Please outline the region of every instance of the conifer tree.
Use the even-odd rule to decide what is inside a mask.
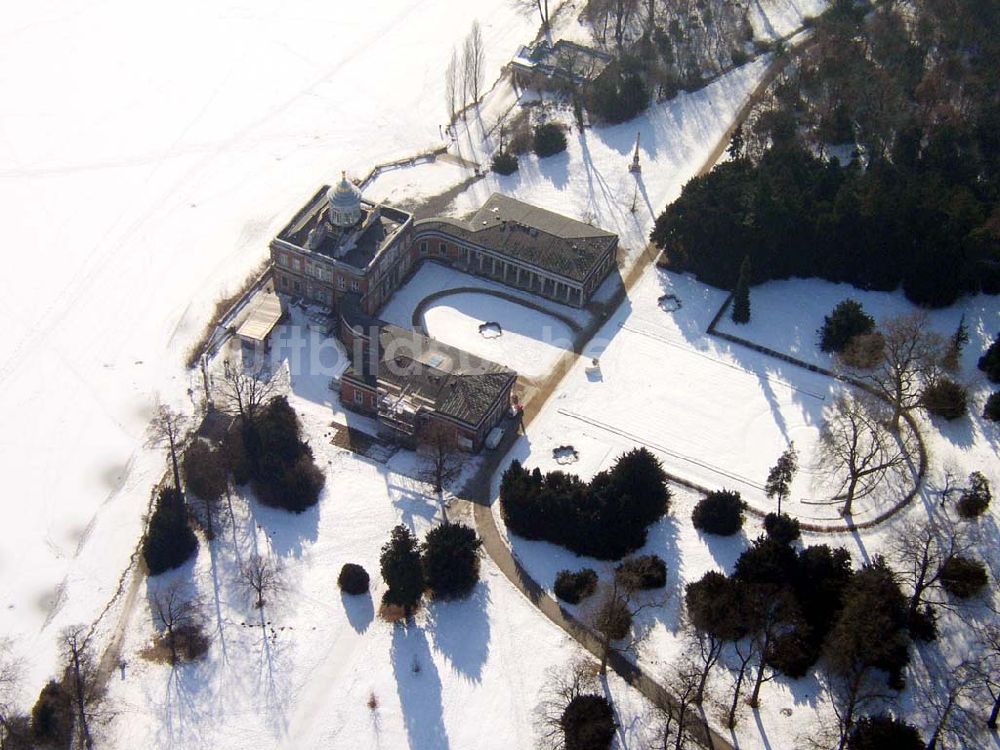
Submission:
[[[187,510],[180,492],[171,486],[161,490],[143,542],[143,554],[149,573],[155,575],[180,566],[194,554],[198,546],[197,538],[188,524]]]
[[[400,524],[392,530],[390,540],[381,548],[380,567],[382,576],[389,588],[383,596],[383,603],[402,607],[405,617],[409,617],[419,602],[424,590],[424,578],[417,540],[409,529]]]
[[[750,320],[750,298],[749,294],[750,274],[750,258],[746,255],[741,266],[737,283],[735,288],[734,295],[732,313],[732,319],[735,323],[742,324],[747,324]]]

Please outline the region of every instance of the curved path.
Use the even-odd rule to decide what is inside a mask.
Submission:
[[[533,603],[537,609],[599,659],[601,646],[594,634],[572,615],[561,607],[524,568],[514,556],[498,528],[492,510],[492,479],[517,437],[517,431],[509,428],[503,441],[481,467],[465,488],[465,498],[473,503],[476,527],[488,555],[517,589]],[[708,173],[725,151],[736,127],[744,121],[770,85],[796,54],[789,54],[773,60],[762,78],[707,158],[698,175]],[[609,667],[656,705],[675,708],[676,701],[666,688],[640,667],[617,652],[612,652],[608,661]],[[658,254],[647,247],[626,274],[623,287],[608,308],[608,312],[617,308]],[[703,720],[688,728],[698,734],[700,743],[714,750],[734,750],[734,743],[714,730]],[[539,412],[541,407],[571,368],[566,365],[557,376],[546,380],[545,386],[523,417],[525,427]],[[426,305],[449,292],[445,291],[425,298],[414,312],[413,327],[420,326]],[[602,322],[599,318],[581,332],[579,338],[591,338]],[[799,52],[810,43],[808,38],[794,47],[793,52]],[[583,347],[579,342],[573,349],[578,357]]]

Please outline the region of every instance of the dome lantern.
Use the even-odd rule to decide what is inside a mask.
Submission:
[[[335,186],[330,188],[326,195],[329,205],[329,221],[333,226],[342,227],[354,226],[361,218],[361,191],[346,178],[346,172],[342,172],[342,180]]]

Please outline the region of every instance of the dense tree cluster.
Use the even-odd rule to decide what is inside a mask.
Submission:
[[[562,570],[557,573],[554,584],[554,593],[560,599],[572,604],[577,604],[594,593],[597,587],[598,577],[597,572],[590,568],[585,568],[579,571]]]
[[[826,161],[797,145],[774,146],[755,165],[746,160],[724,162],[709,174],[695,178],[684,187],[681,197],[659,216],[650,238],[665,251],[673,268],[694,272],[702,282],[731,289],[744,256],[750,254],[754,284],[773,279],[815,276],[868,289],[891,290],[902,284],[909,300],[925,306],[950,305],[962,292],[1000,292],[1000,276],[995,267],[1000,251],[987,222],[992,214],[990,194],[978,184],[976,176],[954,166],[965,161],[954,135],[942,133],[933,150],[911,164],[887,161],[873,163],[864,171]]]
[[[188,522],[188,516],[183,497],[179,491],[171,487],[160,490],[143,543],[143,557],[150,575],[156,575],[178,567],[186,562],[198,549],[198,541]]]
[[[599,473],[588,483],[575,476],[557,470],[544,475],[537,469],[529,471],[515,460],[504,473],[500,490],[501,509],[505,522],[513,532],[530,539],[542,539],[562,545],[578,553],[604,559],[617,559],[641,547],[646,541],[647,527],[663,516],[668,510],[670,494],[666,484],[666,476],[658,460],[646,448],[639,448],[620,456],[610,470]]]
[[[915,727],[902,720],[883,714],[864,717],[858,721],[847,742],[847,750],[886,750],[890,747],[894,750],[926,750],[926,746]]]
[[[742,500],[739,492],[728,490],[719,490],[711,493],[697,503],[692,513],[692,520],[695,527],[703,531],[724,536],[735,534],[742,528],[744,519],[743,513],[747,504]]]
[[[611,62],[598,77],[584,87],[584,99],[585,105],[592,118],[613,124],[624,122],[631,119],[647,108],[650,98],[650,92],[644,79],[641,63],[631,56]]]

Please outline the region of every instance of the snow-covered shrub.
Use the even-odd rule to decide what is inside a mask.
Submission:
[[[789,544],[800,537],[800,524],[798,520],[792,518],[786,514],[769,513],[765,517],[763,526],[768,537],[782,544]]]
[[[706,532],[726,536],[737,533],[742,527],[744,519],[743,512],[747,504],[742,500],[739,492],[727,490],[713,492],[698,502],[692,514],[692,520],[695,527]]]
[[[556,123],[544,123],[537,126],[534,132],[533,149],[536,155],[543,158],[565,151],[568,142],[562,127]]]
[[[864,312],[862,304],[852,299],[845,299],[836,305],[831,314],[824,317],[824,322],[818,332],[819,337],[820,349],[825,352],[842,352],[855,336],[872,333],[875,327],[875,320]]]
[[[983,514],[988,507],[991,500],[991,493],[989,482],[981,472],[972,472],[969,477],[969,487],[964,490],[957,504],[957,510],[960,516],[968,519],[977,517]]]
[[[983,418],[994,422],[1000,421],[1000,391],[994,391],[988,398],[985,405],[983,413]]]
[[[985,565],[980,561],[961,556],[954,556],[945,562],[941,569],[940,578],[942,587],[950,594],[960,599],[966,599],[975,595],[987,585],[988,577]]]
[[[175,488],[169,487],[161,490],[143,542],[143,556],[150,575],[156,575],[178,567],[186,562],[198,549],[198,540],[188,523],[187,513],[182,496]]]
[[[518,157],[508,151],[498,151],[494,154],[491,165],[491,168],[493,172],[503,175],[509,175],[518,170]]]
[[[572,604],[577,604],[584,599],[592,595],[596,590],[598,579],[597,572],[590,568],[585,568],[576,572],[562,570],[557,573],[554,585],[554,593],[560,599]]]
[[[421,555],[426,587],[436,599],[445,599],[468,596],[479,580],[479,549],[482,543],[471,527],[455,523],[443,523],[429,531],[421,548]]]
[[[667,569],[665,561],[657,555],[651,554],[628,558],[616,568],[615,575],[620,585],[627,590],[632,591],[655,589],[665,587],[667,578]]]
[[[361,595],[367,593],[369,589],[370,579],[369,575],[365,569],[360,565],[353,563],[346,563],[342,568],[338,578],[338,586],[345,593],[352,595]]]
[[[564,738],[563,747],[567,750],[606,750],[612,746],[616,727],[613,710],[607,699],[600,695],[582,694],[572,698],[564,710],[560,719],[560,724]]]
[[[942,377],[936,380],[925,388],[921,398],[923,407],[930,413],[950,421],[965,416],[968,412],[968,396],[967,391],[963,386],[948,378]]]

